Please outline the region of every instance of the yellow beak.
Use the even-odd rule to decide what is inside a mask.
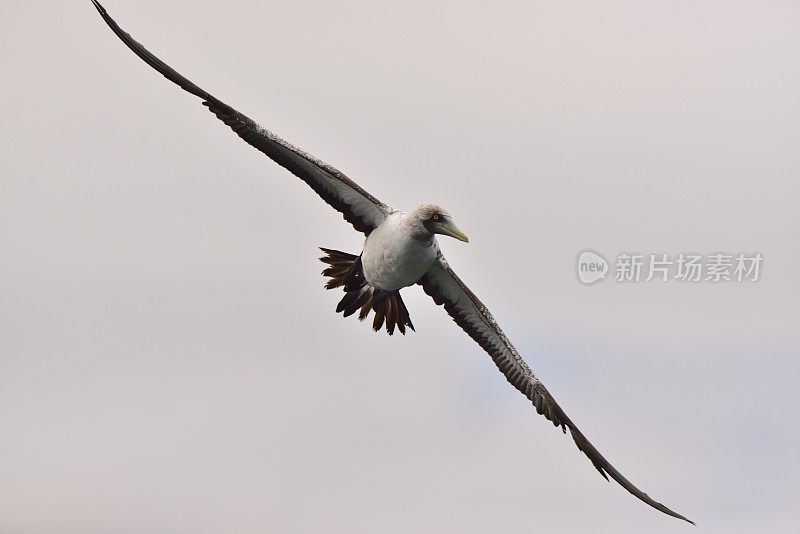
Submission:
[[[464,242],[469,242],[469,238],[460,230],[457,227],[453,222],[449,220],[445,220],[435,225],[436,233],[449,236]]]

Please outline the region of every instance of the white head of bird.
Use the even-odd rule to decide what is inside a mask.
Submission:
[[[451,215],[445,209],[440,206],[428,203],[424,203],[417,207],[409,214],[409,218],[414,234],[422,238],[432,238],[434,234],[439,234],[455,238],[461,241],[465,242],[469,241],[468,237],[456,226]]]

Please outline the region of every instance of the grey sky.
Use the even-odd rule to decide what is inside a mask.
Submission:
[[[192,80],[277,133],[344,171],[377,197],[404,210],[426,200],[444,204],[472,242],[441,241],[450,263],[486,304],[571,418],[619,469],[650,495],[697,521],[708,533],[787,532],[796,524],[800,479],[798,285],[800,90],[800,6],[795,2],[512,2],[490,7],[477,3],[286,2],[109,0],[104,4],[125,29]],[[340,295],[324,291],[317,245],[357,252],[362,239],[306,186],[235,137],[194,99],[153,72],[114,37],[88,2],[39,1],[0,5],[0,99],[5,103],[0,143],[0,533],[432,532],[675,532],[688,527],[641,504],[615,484],[606,484],[568,438],[555,430],[505,381],[485,354],[416,287],[403,292],[418,333],[390,338],[333,312]],[[605,253],[760,252],[766,260],[756,284],[602,283],[583,288],[574,275],[575,256],[586,247]]]

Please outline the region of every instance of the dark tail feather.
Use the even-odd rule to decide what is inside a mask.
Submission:
[[[397,327],[401,334],[405,335],[406,331],[406,326],[414,330],[409,313],[398,290],[386,292],[378,290],[373,290],[373,294],[371,302],[367,302],[362,309],[359,318],[365,318],[369,311],[369,304],[375,313],[373,324],[373,328],[376,332],[381,329],[385,322],[385,327],[388,334],[392,335]]]
[[[346,316],[353,313],[357,308],[355,305],[355,303],[359,297],[360,291],[350,291],[352,292],[347,292],[337,306],[336,311],[337,313],[344,312]]]
[[[397,316],[397,311],[393,305],[394,301],[393,299],[386,298],[386,324],[387,332],[391,335],[393,334],[396,326]]]
[[[408,326],[413,332],[414,327],[410,319],[409,313],[402,299],[398,293],[396,301],[397,313],[397,324],[399,331],[400,329],[401,334],[405,334],[405,327]]]
[[[331,249],[320,248],[327,254],[319,259],[330,266],[321,273],[331,279],[325,284],[326,290],[344,286],[345,294],[337,306],[336,311],[347,317],[359,311],[358,319],[363,321],[368,315],[371,310],[375,312],[373,323],[373,330],[378,331],[385,325],[388,334],[392,335],[397,327],[401,334],[405,334],[407,326],[414,330],[408,311],[398,291],[384,291],[375,289],[367,284],[363,274],[360,257]]]
[[[373,330],[379,331],[383,325],[386,318],[386,316],[389,292],[385,292],[380,290],[373,291],[372,308],[375,314],[373,321]],[[387,332],[394,333],[389,331],[389,326],[387,322]]]
[[[368,305],[372,295],[371,289],[369,286],[365,286],[358,292],[358,296],[352,304],[352,306],[345,310],[344,316],[347,317],[351,315],[356,311],[361,308],[365,305]],[[366,309],[369,311],[369,308]]]
[[[326,284],[326,289],[331,289],[345,285],[346,279],[358,257],[350,254],[330,249],[322,248],[320,249],[327,254],[319,259],[330,266],[321,273],[326,276],[331,278]]]
[[[368,297],[364,304],[363,304],[358,317],[361,322],[367,317],[369,313],[372,308],[372,288],[368,287],[366,291]]]

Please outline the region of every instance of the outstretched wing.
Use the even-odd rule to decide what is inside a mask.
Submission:
[[[556,426],[560,426],[565,433],[569,430],[578,448],[586,455],[596,468],[606,479],[610,476],[632,494],[649,505],[666,514],[689,522],[693,522],[651,498],[625,478],[588,440],[564,412],[548,391],[531,370],[497,324],[488,310],[451,269],[444,258],[440,256],[438,262],[423,277],[419,283],[438,305],[442,305],[455,322],[487,352],[510,383],[533,403],[538,413],[544,416]]]
[[[117,36],[137,55],[161,74],[188,92],[202,99],[205,106],[245,141],[294,174],[309,185],[321,198],[338,211],[358,230],[367,235],[382,222],[393,209],[381,202],[339,171],[280,138],[244,115],[200,88],[152,54],[119,27],[98,1],[91,0],[103,19]]]

